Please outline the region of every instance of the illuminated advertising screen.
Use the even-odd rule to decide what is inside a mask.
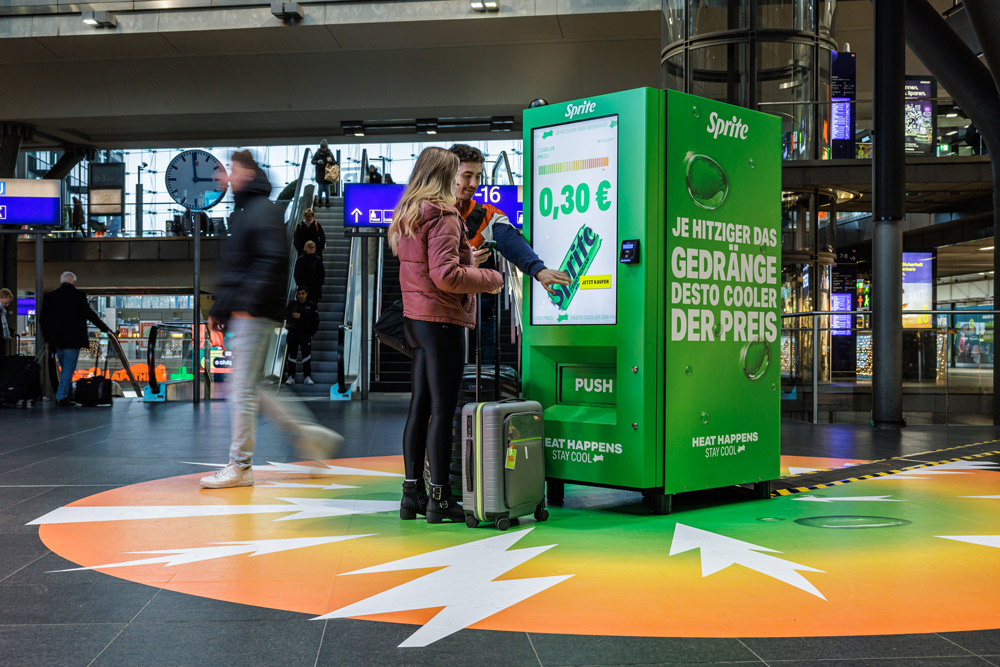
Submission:
[[[551,295],[536,281],[532,281],[531,320],[533,325],[617,324],[618,115],[614,115],[534,129],[532,145],[532,188],[531,199],[533,227],[532,244],[535,251],[548,267],[568,272],[572,280],[570,286],[554,286],[556,293]]]
[[[904,311],[927,311],[932,310],[933,300],[933,274],[932,270],[933,254],[929,253],[911,253],[903,252],[902,256],[903,278],[903,292],[902,299]],[[903,328],[931,328],[931,314],[911,314],[904,312],[903,317]]]
[[[935,149],[936,119],[936,103],[933,99],[936,95],[936,82],[932,79],[923,79],[907,78],[905,82],[904,122],[905,152],[909,155],[922,155],[933,156]]]

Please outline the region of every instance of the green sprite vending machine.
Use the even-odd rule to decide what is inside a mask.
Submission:
[[[528,276],[524,288],[524,394],[543,405],[549,502],[560,504],[565,482],[641,490],[656,513],[669,512],[672,493],[748,483],[764,498],[779,473],[779,423],[780,127],[777,117],[673,91],[644,88],[525,110],[524,114],[525,176],[525,235],[546,266],[567,271],[574,282],[550,294]]]

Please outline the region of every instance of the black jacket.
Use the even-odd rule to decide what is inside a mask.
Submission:
[[[315,335],[319,325],[319,318],[317,305],[310,298],[304,303],[300,303],[296,300],[290,301],[286,308],[287,317],[286,320],[286,328],[290,334],[311,337]],[[292,313],[300,313],[300,318],[294,318]]]
[[[216,279],[216,302],[210,314],[224,322],[228,320],[233,312],[245,311],[254,317],[261,317],[280,322],[284,319],[289,257],[287,237],[281,213],[268,198],[271,186],[263,172],[258,171],[256,179],[244,190],[234,194],[235,210],[230,219],[230,236],[223,241],[221,265]]]
[[[299,255],[303,255],[305,243],[311,239],[317,246],[316,250],[317,254],[322,254],[325,248],[325,233],[319,222],[314,219],[312,224],[307,223],[303,220],[297,225],[294,232],[293,243],[296,250]]]
[[[382,184],[383,180],[381,173],[376,169],[374,171],[370,171],[367,175],[369,185],[370,184]]]
[[[294,275],[297,286],[308,288],[308,299],[317,302],[322,298],[322,286],[325,282],[325,272],[322,259],[316,254],[310,255],[306,254],[298,258],[294,271]]]
[[[315,179],[317,183],[325,183],[325,169],[328,164],[336,164],[336,157],[329,148],[325,149],[320,148],[313,154],[312,162],[316,167]],[[326,162],[329,157],[334,162]]]
[[[85,293],[69,283],[62,283],[60,287],[46,295],[42,305],[40,322],[43,336],[51,350],[81,348],[88,347],[90,343],[87,331],[87,320],[91,322],[102,331],[107,332],[112,331],[89,306]]]

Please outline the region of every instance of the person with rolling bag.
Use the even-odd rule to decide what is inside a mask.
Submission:
[[[465,330],[475,327],[476,300],[473,295],[482,292],[500,292],[504,280],[498,271],[476,268],[468,238],[454,205],[453,187],[459,164],[458,157],[443,148],[428,147],[419,155],[406,189],[395,209],[388,235],[389,245],[400,260],[400,275],[406,345],[413,350],[412,393],[403,439],[404,481],[399,517],[407,521],[424,514],[428,523],[461,522],[466,517],[448,479],[452,453],[451,431],[465,360]],[[423,480],[425,454],[430,464],[431,484],[429,499]]]
[[[467,527],[476,528],[481,521],[492,522],[497,529],[506,530],[522,516],[531,515],[538,521],[545,521],[549,516],[545,507],[544,420],[539,402],[511,398],[501,399],[501,383],[493,381],[493,399],[484,402],[479,390],[482,376],[482,312],[477,309],[477,325],[476,402],[466,404],[462,409],[460,425],[464,442],[462,461],[463,508]],[[499,353],[493,356],[495,368],[493,378],[501,377]]]

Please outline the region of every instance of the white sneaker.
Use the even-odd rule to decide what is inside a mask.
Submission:
[[[299,436],[296,446],[301,456],[308,460],[324,461],[335,457],[345,439],[338,433],[332,430],[316,424],[307,424],[300,427]]]
[[[311,377],[307,376],[304,379],[304,380],[303,384],[308,385],[313,385],[315,384]]]
[[[285,384],[288,385],[294,385],[295,383],[295,381],[293,377],[290,377],[286,379]]]
[[[212,475],[201,478],[200,483],[203,488],[223,488],[249,486],[254,485],[252,469],[251,467],[244,468],[235,463],[230,463],[224,468],[218,471]]]

